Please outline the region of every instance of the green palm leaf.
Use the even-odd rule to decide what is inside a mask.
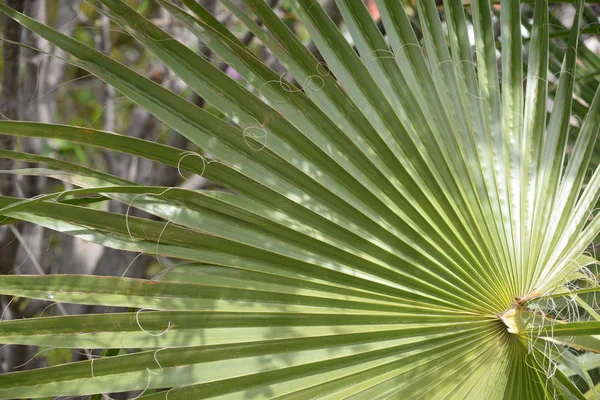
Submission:
[[[600,323],[587,295],[598,290],[585,268],[596,262],[584,252],[600,231],[600,219],[589,216],[600,195],[600,171],[587,178],[600,128],[600,91],[584,92],[589,105],[570,158],[566,152],[574,93],[584,93],[575,82],[583,1],[578,1],[550,114],[546,108],[550,49],[547,1],[536,0],[524,90],[520,2],[500,0],[502,76],[500,81],[490,0],[470,2],[477,58],[472,58],[466,12],[460,0],[445,0],[446,22],[443,26],[434,0],[417,1],[423,41],[419,42],[399,1],[377,0],[387,37],[382,35],[361,1],[337,0],[356,52],[316,1],[290,1],[326,61],[326,69],[262,0],[245,0],[246,6],[262,21],[260,25],[236,2],[221,0],[286,67],[298,84],[286,80],[263,63],[194,0],[183,0],[186,10],[167,0],[158,1],[245,79],[242,86],[119,0],[100,0],[93,3],[155,55],[230,121],[218,118],[93,49],[1,4],[0,10],[73,56],[70,62],[96,75],[203,149],[198,154],[118,134],[70,126],[0,121],[0,133],[26,137],[58,138],[142,157],[207,177],[229,189],[229,193],[146,186],[79,165],[15,151],[0,150],[0,157],[40,163],[46,167],[4,172],[50,176],[80,188],[24,200],[0,196],[0,216],[27,221],[109,247],[187,260],[149,280],[76,275],[0,277],[0,294],[69,303],[127,307],[135,312],[38,318],[0,322],[0,344],[97,349],[128,349],[130,353],[0,376],[0,398],[28,398],[144,390],[142,398],[332,398],[474,398],[479,399],[586,398],[568,377],[579,374],[596,395],[588,370],[597,367],[597,360],[574,355],[575,351],[599,352]],[[159,221],[85,208],[85,204],[109,198],[159,217]],[[558,312],[562,304],[582,306],[583,314]]]

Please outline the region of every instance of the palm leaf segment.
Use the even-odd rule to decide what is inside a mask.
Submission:
[[[20,172],[50,175],[83,188],[59,196],[101,194],[168,220],[169,224],[94,210],[62,201],[54,194],[27,201],[0,197],[0,215],[32,222],[111,247],[185,259],[194,263],[167,270],[154,281],[82,276],[1,277],[0,293],[63,302],[133,307],[141,310],[133,313],[38,318],[0,323],[0,342],[65,347],[142,349],[135,353],[0,376],[0,397],[21,398],[144,390],[143,398],[399,398],[584,398],[567,376],[577,372],[593,386],[582,363],[562,346],[597,350],[598,322],[561,322],[541,314],[540,296],[577,298],[564,285],[583,276],[583,268],[595,262],[584,251],[600,231],[600,218],[588,218],[600,192],[600,172],[585,178],[600,126],[600,99],[596,93],[569,159],[565,152],[571,113],[582,1],[578,1],[551,113],[547,117],[548,13],[546,0],[536,0],[526,78],[523,72],[520,2],[500,1],[502,72],[500,81],[489,0],[471,1],[477,64],[473,60],[462,0],[445,0],[447,37],[433,1],[417,2],[424,39],[419,43],[398,0],[377,0],[388,38],[384,39],[361,1],[337,0],[357,53],[315,1],[290,1],[327,63],[318,61],[262,0],[245,0],[261,25],[228,0],[222,2],[281,60],[299,84],[292,84],[260,62],[241,42],[193,0],[184,0],[187,12],[166,0],[159,1],[255,89],[247,90],[119,0],[101,0],[105,12],[232,121],[230,125],[96,51],[0,4],[0,10],[71,54],[73,63],[98,76],[196,144],[212,158],[137,139],[84,128],[1,121],[1,133],[63,139],[149,158],[210,178],[238,194],[145,187],[108,174],[48,158],[3,150],[0,156],[42,163],[51,168]],[[172,388],[152,394],[153,388]]]

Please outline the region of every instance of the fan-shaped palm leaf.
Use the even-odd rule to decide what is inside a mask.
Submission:
[[[61,302],[128,307],[139,310],[131,313],[34,318],[0,323],[1,343],[97,349],[106,348],[141,349],[133,353],[0,376],[0,398],[24,398],[144,390],[143,398],[191,399],[196,398],[462,398],[490,399],[585,398],[567,376],[580,375],[593,387],[588,371],[598,359],[578,358],[569,348],[599,352],[597,314],[582,296],[597,289],[593,286],[575,292],[572,282],[581,282],[586,267],[596,262],[584,252],[600,230],[600,219],[589,217],[600,193],[600,171],[585,178],[600,127],[600,95],[595,94],[568,159],[566,149],[573,98],[582,1],[577,1],[574,28],[570,33],[551,112],[546,111],[549,32],[547,1],[536,0],[526,77],[523,72],[520,2],[500,1],[502,79],[499,74],[490,0],[472,0],[471,9],[477,58],[474,64],[462,0],[445,0],[446,32],[433,0],[417,1],[424,41],[419,42],[399,1],[377,0],[388,38],[383,37],[361,1],[337,0],[357,53],[315,0],[290,1],[326,61],[326,67],[315,58],[262,0],[245,0],[261,25],[230,1],[221,0],[286,66],[297,85],[268,68],[194,0],[183,0],[187,11],[166,0],[159,2],[245,79],[254,90],[249,91],[119,0],[100,0],[109,16],[158,57],[194,90],[226,115],[232,124],[212,115],[95,50],[0,4],[0,10],[74,56],[70,62],[95,74],[199,146],[204,153],[191,153],[143,140],[77,127],[1,121],[0,133],[62,139],[143,157],[203,175],[236,194],[142,186],[102,172],[53,159],[3,150],[0,156],[45,164],[49,168],[12,172],[49,175],[83,188],[29,200],[0,197],[0,213],[115,248],[185,259],[190,263],[166,270],[153,281],[91,276],[1,276],[0,293]],[[61,199],[101,194],[153,214],[169,223],[90,209]],[[556,312],[557,297],[582,306],[588,317]]]

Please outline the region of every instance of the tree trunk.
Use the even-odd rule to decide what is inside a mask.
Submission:
[[[0,96],[0,119],[19,120],[20,68],[20,46],[8,41],[21,42],[21,26],[15,21],[5,15],[3,19],[3,36],[7,41],[3,41],[2,92]],[[18,246],[18,242],[9,227],[0,227],[0,274],[4,275],[9,273],[13,268]],[[0,366],[5,371],[10,371],[16,366],[26,361],[28,356],[28,348],[24,346],[10,346],[0,351]],[[15,194],[14,176],[7,174],[0,174],[0,195],[10,196]],[[5,317],[13,318],[18,317],[18,307],[9,307],[10,299],[2,298],[2,311]],[[15,144],[15,138],[7,135],[0,135],[0,149],[13,149]],[[18,11],[23,12],[24,0],[6,0],[5,3]],[[13,168],[13,161],[0,158],[0,170],[9,170]]]

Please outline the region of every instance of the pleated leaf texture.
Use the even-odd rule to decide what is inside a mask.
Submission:
[[[385,30],[384,37],[361,0],[336,0],[349,35],[342,34],[316,0],[289,0],[325,61],[320,63],[263,0],[219,0],[285,65],[293,80],[272,71],[195,0],[182,0],[184,9],[167,0],[158,2],[244,79],[240,83],[119,0],[89,1],[130,34],[227,118],[222,120],[96,50],[1,4],[1,11],[70,54],[69,62],[94,74],[202,149],[194,153],[149,141],[81,127],[0,120],[0,133],[18,136],[60,139],[157,161],[209,179],[230,190],[216,191],[144,186],[107,173],[57,159],[1,149],[0,156],[44,166],[14,173],[48,175],[78,188],[25,200],[0,196],[0,216],[33,223],[113,248],[182,260],[151,280],[79,275],[0,276],[0,294],[49,301],[130,308],[130,312],[42,317],[0,322],[0,344],[91,349],[126,349],[121,354],[0,376],[0,398],[28,398],[95,395],[140,390],[140,399],[591,399],[598,394],[588,371],[599,364],[600,320],[593,297],[598,288],[590,245],[600,232],[600,220],[592,214],[600,193],[600,172],[590,163],[600,128],[600,96],[597,91],[584,119],[571,125],[583,1],[573,1],[576,11],[559,72],[549,75],[550,22],[547,0],[535,0],[529,39],[522,40],[521,2],[505,0],[493,8],[489,1],[444,0],[444,24],[434,0],[416,1],[422,39],[418,39],[399,0],[376,0]],[[67,199],[97,198],[99,194],[160,218],[150,219],[101,211]],[[502,34],[497,44],[492,26],[497,11]],[[556,86],[548,110],[549,80]]]

